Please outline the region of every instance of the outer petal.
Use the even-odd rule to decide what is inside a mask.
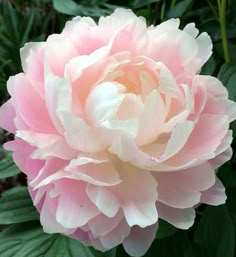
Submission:
[[[159,202],[157,202],[157,207],[159,215],[159,217],[165,220],[176,227],[182,229],[187,229],[193,225],[195,217],[195,212],[194,208],[189,208],[179,209],[171,207],[168,206]]]
[[[127,253],[131,256],[140,257],[138,256],[143,256],[149,248],[155,237],[157,229],[157,223],[153,225],[143,228],[137,227],[139,226],[134,226],[131,228],[131,232],[127,238],[122,242],[123,246]]]
[[[35,160],[31,158],[31,155],[35,148],[30,145],[24,141],[18,138],[17,138],[13,141],[11,141],[4,144],[5,149],[13,151],[13,158],[18,167],[26,174],[29,180],[30,180],[34,179],[37,175],[38,173],[44,165],[45,164],[45,160]]]
[[[51,133],[55,131],[55,129],[48,114],[48,112],[43,98],[41,98],[37,91],[33,88],[31,83],[27,77],[22,73],[12,77],[8,81],[8,90],[12,98],[12,102],[14,106],[17,113],[25,123],[28,127],[30,129],[37,132],[42,132]],[[17,127],[21,130],[22,128]]]
[[[16,115],[14,108],[14,107],[11,100],[8,100],[6,103],[1,106],[0,111],[0,127],[1,127],[6,130],[11,131],[9,132],[14,133],[16,132],[16,128],[14,123],[14,119]]]
[[[64,75],[65,68],[68,61],[77,56],[78,56],[78,52],[69,39],[60,34],[53,34],[48,37],[46,44],[45,52],[44,67],[44,73],[46,78],[47,74],[52,73],[57,76],[61,77],[65,76]],[[62,50],[63,48],[63,52],[62,54]]]
[[[65,141],[64,137],[54,134],[46,134],[36,133],[29,131],[21,131],[17,132],[16,136],[22,139],[31,145],[37,148],[33,151],[32,156],[32,158],[39,159],[47,159],[52,157],[56,157],[64,159],[70,159],[75,157],[77,152],[70,148],[69,147]]]
[[[22,49],[21,47],[20,53],[21,61],[23,70],[27,77],[32,81],[32,85],[37,92],[38,92],[40,96],[44,97],[44,58],[45,46],[45,42],[32,42],[30,43],[26,43]]]
[[[129,226],[137,225],[141,227],[145,227],[153,224],[157,221],[158,215],[156,210],[155,203],[157,199],[157,186],[155,181],[150,173],[146,171],[139,170],[131,166],[125,165],[120,166],[120,174],[122,182],[118,185],[111,188],[97,187],[89,185],[87,190],[90,198],[97,206],[103,213],[107,215],[107,205],[104,203],[112,202],[113,207],[115,204],[115,208],[118,212],[118,208],[122,208],[126,219]],[[101,196],[103,197],[102,201],[100,200]],[[113,215],[117,212],[113,213]]]
[[[221,181],[217,178],[215,183],[211,188],[207,190],[202,192],[201,198],[201,202],[204,203],[212,205],[220,205],[225,203],[227,197],[225,193],[225,189]]]
[[[86,183],[69,179],[63,179],[55,182],[55,189],[58,194],[58,205],[56,213],[56,219],[63,227],[68,228],[76,228],[85,225],[88,221],[97,216],[100,212],[96,207],[89,199],[86,193],[86,189],[87,185]]]
[[[153,173],[153,174],[157,181],[158,185],[158,201],[175,208],[188,208],[193,206],[200,202],[201,195],[201,191],[203,191],[209,188],[214,185],[215,181],[215,172],[208,163],[206,163],[199,166],[192,168],[180,171],[170,172],[163,172]]]

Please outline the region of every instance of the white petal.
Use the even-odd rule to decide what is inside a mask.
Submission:
[[[192,208],[179,209],[171,207],[170,207],[159,202],[157,202],[157,208],[159,215],[159,217],[173,225],[178,228],[183,229],[187,229],[193,225],[196,214],[195,215],[195,210]]]

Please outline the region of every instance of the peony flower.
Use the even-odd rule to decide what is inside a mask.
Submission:
[[[232,153],[230,146],[233,132],[229,130],[229,123],[236,118],[236,104],[228,100],[228,92],[218,79],[210,76],[198,75],[201,68],[211,55],[212,43],[206,32],[198,35],[198,31],[192,22],[180,30],[178,19],[171,19],[156,26],[147,27],[144,19],[136,16],[131,10],[117,9],[111,16],[101,17],[97,25],[90,17],[77,17],[66,23],[63,33],[50,35],[45,42],[26,44],[21,50],[22,73],[9,78],[7,86],[11,98],[0,108],[0,123],[1,127],[15,134],[15,140],[5,143],[5,148],[12,151],[15,162],[27,176],[30,194],[39,213],[42,226],[47,233],[62,233],[104,252],[120,244],[132,256],[141,256],[147,251],[155,237],[159,217],[181,229],[188,229],[194,222],[196,205],[203,203],[214,205],[224,204],[226,198],[224,187],[217,177],[215,170],[230,158]]]

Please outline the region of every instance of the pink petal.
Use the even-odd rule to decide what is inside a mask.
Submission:
[[[110,158],[104,154],[105,155],[99,154],[95,155],[97,154],[92,155],[92,154],[87,156],[85,155],[78,156],[78,158],[72,160],[68,166],[67,165],[66,171],[70,172],[78,179],[88,182],[88,183],[103,186],[113,186],[120,183],[121,181],[118,173],[111,161],[107,158]]]
[[[56,215],[58,199],[56,198],[51,198],[47,193],[40,215],[40,221],[43,227],[44,232],[51,234],[52,233],[58,233],[69,234],[73,233],[75,229],[70,229],[66,228],[58,222],[56,221],[55,216]]]
[[[45,160],[35,160],[30,157],[35,148],[30,145],[22,140],[18,138],[17,137],[14,141],[10,141],[4,144],[5,149],[13,151],[13,158],[18,167],[27,175],[29,180],[34,179],[37,175],[40,170],[44,165],[45,164]]]
[[[103,235],[100,239],[102,246],[106,249],[111,249],[116,246],[122,243],[127,236],[129,235],[130,231],[130,227],[127,223],[125,219],[122,219],[118,225],[108,234],[104,236]]]
[[[107,204],[112,202],[113,210],[112,214],[115,215],[118,209],[118,208],[122,208],[128,224],[129,226],[138,225],[141,227],[145,227],[154,224],[157,220],[158,216],[156,210],[155,204],[157,197],[156,183],[152,176],[149,172],[140,170],[131,166],[127,165],[122,165],[120,170],[120,174],[122,182],[119,184],[111,188],[99,187],[89,185],[87,191],[90,198],[105,215],[110,214],[107,211]],[[137,189],[140,194],[137,194]]]
[[[122,211],[119,211],[114,217],[110,218],[108,217],[103,214],[101,214],[97,216],[93,219],[87,222],[90,230],[94,237],[101,236],[109,235],[119,224],[122,219],[123,219],[123,215]]]
[[[180,209],[171,207],[166,205],[159,202],[157,202],[157,208],[159,215],[159,217],[173,225],[178,228],[183,229],[187,229],[193,225],[195,217],[195,212],[194,208],[186,208]]]
[[[206,163],[199,166],[192,168],[180,171],[170,172],[157,172],[152,174],[156,178],[158,185],[158,201],[175,208],[188,208],[193,206],[200,202],[201,192],[211,187],[215,182],[215,172],[208,163]]]
[[[46,44],[45,50],[44,69],[45,76],[46,78],[49,73],[52,73],[57,76],[62,77],[64,77],[65,69],[66,66],[69,61],[73,58],[77,56],[78,56],[78,52],[69,39],[60,34],[53,34],[48,37]],[[63,53],[62,51],[63,48]]]
[[[45,42],[29,42],[31,43],[26,43],[22,49],[21,47],[20,53],[21,61],[23,70],[27,77],[32,81],[32,85],[36,91],[37,91],[40,96],[44,97],[44,62]]]
[[[16,128],[14,123],[14,119],[16,115],[14,108],[14,107],[11,100],[9,100],[1,106],[0,111],[0,127],[1,127],[6,130],[12,133],[14,133],[16,132]]]
[[[77,152],[70,148],[65,141],[64,137],[54,134],[46,134],[36,133],[29,131],[18,131],[16,135],[17,137],[22,139],[28,143],[36,148],[33,152],[31,156],[36,159],[47,159],[51,157],[56,157],[64,159],[69,159],[74,158],[77,154]]]
[[[157,223],[153,225],[143,228],[137,227],[139,226],[134,226],[131,228],[131,232],[127,238],[122,242],[123,246],[126,251],[130,256],[139,257],[144,255],[147,251],[150,248],[151,244],[155,238],[156,233],[157,229]]]
[[[86,183],[69,179],[62,179],[55,182],[55,188],[59,195],[58,200],[58,205],[56,213],[56,219],[63,227],[68,228],[76,228],[84,225],[90,220],[100,214],[100,211],[96,207],[89,199],[86,193],[86,189],[87,185]]]
[[[30,129],[36,132],[44,132],[51,133],[55,131],[55,129],[48,114],[47,108],[45,104],[44,100],[32,86],[32,85],[28,78],[22,73],[12,77],[8,81],[8,90],[12,98],[12,102],[15,108],[17,113],[22,119],[28,127]]]
[[[225,203],[227,197],[225,193],[225,189],[221,181],[217,178],[215,183],[211,188],[207,190],[202,192],[201,197],[201,202],[204,203],[212,205],[220,205]]]

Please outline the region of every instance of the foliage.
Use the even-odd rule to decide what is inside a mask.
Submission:
[[[181,27],[190,22],[195,22],[200,31],[205,31],[209,33],[213,41],[213,55],[201,71],[204,74],[217,76],[228,89],[230,99],[236,101],[236,0],[206,0],[202,1],[186,0],[131,0],[127,1],[121,0],[86,0],[82,1],[68,0],[7,0],[1,0],[0,8],[0,101],[4,102],[7,98],[6,83],[8,77],[21,71],[19,50],[27,41],[42,41],[50,34],[61,30],[66,20],[75,15],[88,15],[97,20],[99,16],[109,14],[118,6],[131,8],[139,15],[146,17],[148,24],[157,24],[170,18],[181,17]],[[216,207],[200,206],[197,210],[197,217],[194,226],[187,231],[178,230],[166,222],[160,220],[159,229],[156,239],[145,256],[150,257],[156,256],[161,257],[169,256],[174,257],[233,257],[235,252],[236,206],[236,139],[234,139],[232,146],[235,153],[230,161],[218,170],[218,174],[225,186],[228,198],[225,205]],[[123,257],[128,256],[121,247],[106,253],[101,253],[82,245],[77,241],[61,235],[55,234],[51,235],[43,232],[38,222],[39,216],[33,206],[26,187],[16,187],[4,192],[0,199],[0,247],[0,257],[39,257],[43,256],[50,257],[75,257],[79,256],[88,257]],[[4,157],[0,162],[0,180],[16,175],[20,172],[13,162],[10,152],[4,151]],[[235,135],[236,127],[235,122],[231,125]]]

